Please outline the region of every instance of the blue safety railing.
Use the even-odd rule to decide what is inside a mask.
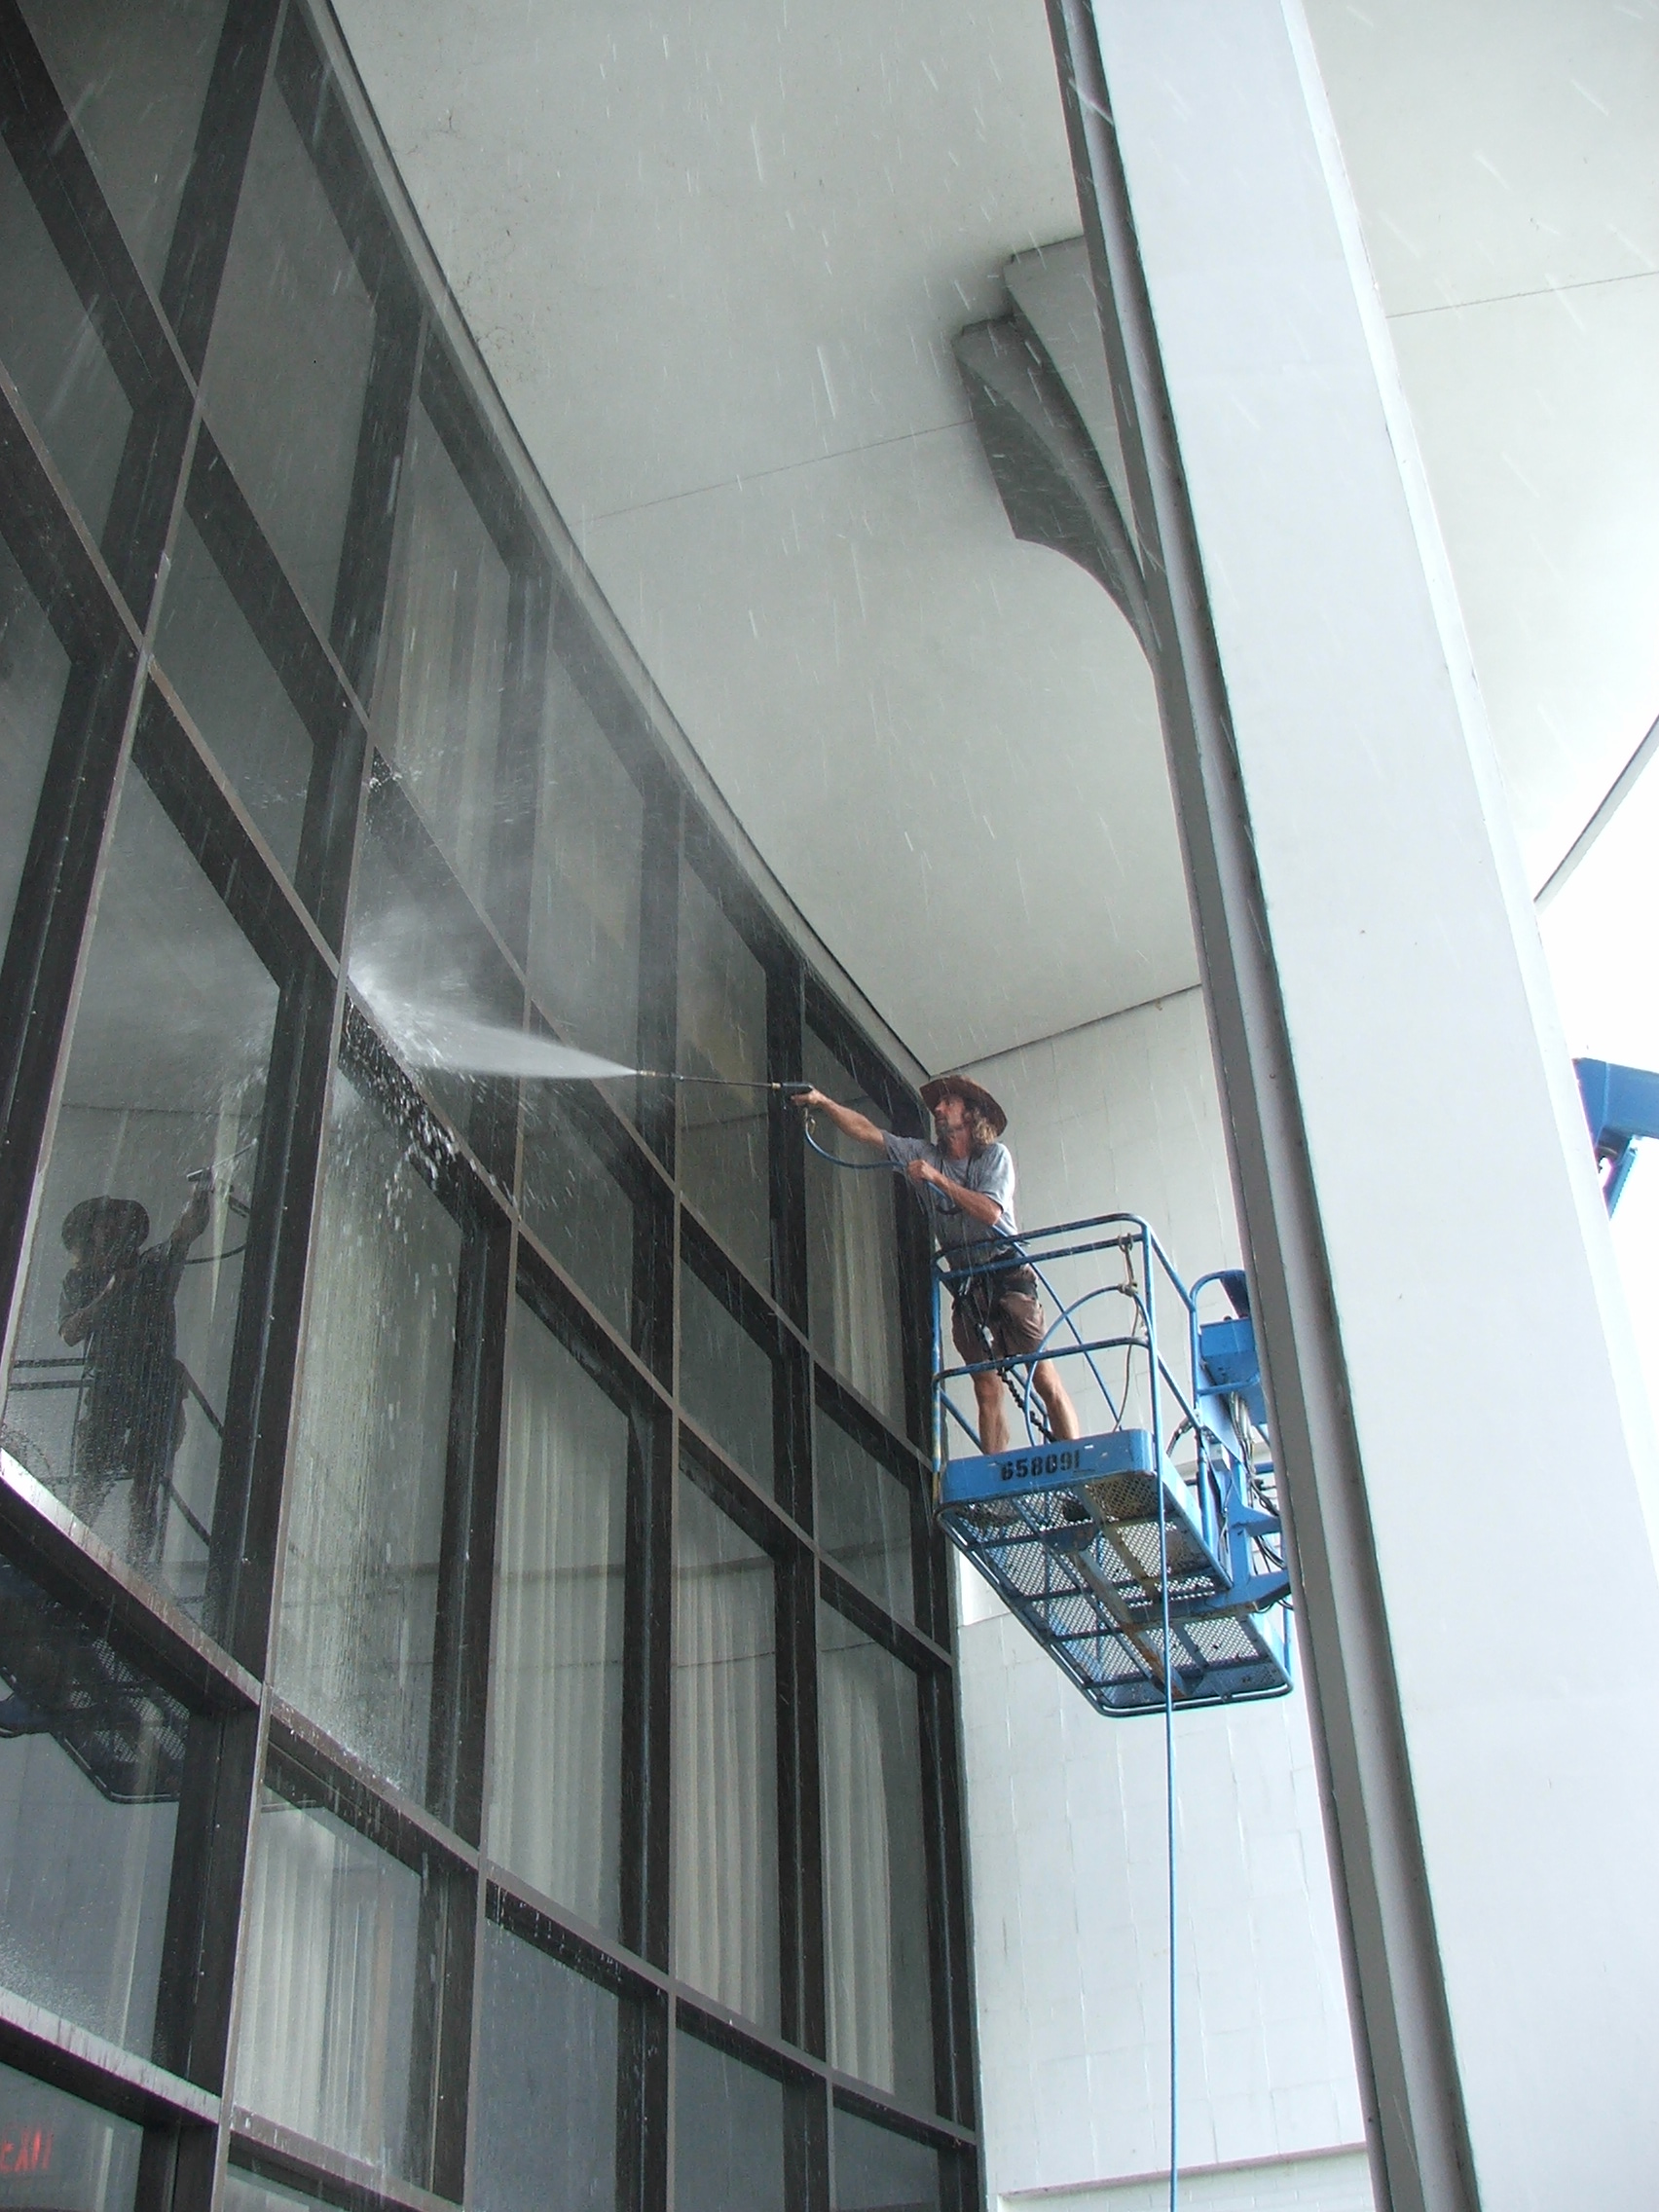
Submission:
[[[1112,1213],[984,1242],[936,1261],[933,1412],[938,1514],[953,1541],[1100,1712],[1128,1714],[1276,1696],[1291,1686],[1289,1587],[1254,1325],[1246,1309],[1206,1323],[1199,1314],[1205,1292],[1224,1287],[1244,1308],[1241,1275],[1216,1272],[1187,1286],[1141,1217]],[[1032,1269],[1048,1317],[1040,1345],[1030,1352],[945,1363],[944,1300],[1015,1266]],[[988,1454],[951,1387],[995,1376],[1024,1435]],[[1090,1417],[1078,1439],[1051,1436],[1036,1375],[1044,1361],[1074,1384]]]

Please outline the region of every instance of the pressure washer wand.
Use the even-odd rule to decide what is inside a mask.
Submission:
[[[669,1071],[641,1070],[633,1071],[642,1080],[660,1080],[680,1084],[778,1092],[788,1096],[801,1095],[813,1087],[803,1082],[766,1082],[710,1077],[701,1077]]]

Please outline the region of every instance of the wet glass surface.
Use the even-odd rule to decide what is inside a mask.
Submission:
[[[429,2009],[432,1994],[421,1970],[422,1879],[285,1777],[280,1790],[268,1786],[261,1791],[246,1936],[242,2017],[236,2075],[237,2102],[313,2140],[417,2182],[425,2180],[424,2152],[409,2121],[417,2012]]]
[[[18,1995],[146,2058],[150,2056],[190,1714],[10,1561],[0,1559],[0,1982]]]
[[[515,1304],[498,1553],[489,1836],[491,1855],[545,1896],[609,1936],[618,1931],[627,1503],[630,1449],[629,1419],[522,1299]]]
[[[866,1171],[837,1168],[808,1149],[806,1164],[809,1314],[814,1350],[896,1425],[903,1428],[904,1417],[895,1193],[904,1194],[899,1178],[890,1172],[869,1172],[882,1156],[840,1135],[822,1114],[814,1120],[813,1139],[827,1151]],[[888,1118],[840,1060],[809,1027],[804,1033],[803,1075],[816,1088],[886,1128]]]
[[[732,2010],[775,2030],[779,2014],[775,1584],[772,1561],[683,1473],[678,1487],[675,1590],[673,1780],[675,1869],[675,1968],[678,1975]]]
[[[678,1087],[677,1168],[683,1191],[728,1249],[763,1288],[771,1288],[769,1207],[769,1132],[767,1093],[754,1087],[766,1080],[766,982],[764,969],[694,868],[682,868],[680,925],[679,1071],[701,1081]]]
[[[0,540],[0,950],[10,931],[21,873],[69,672],[69,660],[8,548]]]
[[[79,294],[63,265],[10,152],[0,145],[0,353],[93,539],[101,536],[134,411]]]
[[[269,80],[253,138],[204,369],[204,406],[213,433],[295,588],[325,635],[329,629],[350,504],[375,331],[375,308],[284,97],[280,70]]]
[[[349,960],[349,977],[367,1003],[383,1035],[429,1096],[505,1187],[511,1184],[516,1144],[516,1098],[510,1078],[489,1072],[523,1043],[524,991],[482,915],[469,901],[419,818],[394,768],[377,759],[358,859]]]
[[[645,1315],[636,1315],[634,1295],[636,1212],[621,1137],[607,1134],[602,1124],[585,1116],[571,1087],[526,1084],[520,1204],[527,1225],[625,1339],[644,1350]]]
[[[819,1606],[821,1772],[823,1788],[831,2063],[838,2069],[927,2110],[936,2102],[917,1682],[909,1669],[826,1604]]]
[[[392,595],[373,724],[374,742],[396,766],[403,788],[461,883],[481,907],[489,908],[507,651],[510,575],[424,406],[416,401],[403,475],[392,571]]]
[[[226,12],[226,0],[150,0],[142,7],[112,0],[19,0],[20,7],[85,148],[97,181],[136,262],[159,295]]]
[[[814,1423],[817,1481],[817,1530],[824,1549],[847,1575],[896,1617],[914,1622],[915,1604],[910,1496],[905,1485],[822,1405],[815,1410]]]
[[[314,754],[310,735],[188,512],[180,518],[155,645],[157,660],[289,878],[295,875]]]
[[[281,1694],[418,1801],[425,1796],[451,1394],[462,1235],[415,1164],[407,1143],[343,1068],[335,1080],[319,1213],[313,1236],[305,1361],[292,1456],[291,1495],[274,1673]]]
[[[834,2212],[940,2212],[940,2154],[929,2146],[900,2135],[837,2107],[833,2113]]]
[[[5,1405],[6,1450],[140,1572],[155,1578],[196,1613],[206,1604],[209,1552],[277,988],[189,852],[161,803],[134,766],[127,773],[74,1026]]]
[[[682,1261],[680,1273],[681,1315],[679,1388],[682,1406],[735,1463],[770,1493],[777,1486],[774,1416],[775,1361],[690,1264]]]
[[[307,2208],[307,2212],[332,2212],[325,2200],[283,2186],[232,2164],[227,2167],[223,2187],[222,2203],[226,2212],[295,2212],[295,2208]]]
[[[579,1048],[632,1066],[639,1053],[640,949],[644,804],[636,787],[572,677],[556,659],[549,664],[537,756],[540,777],[531,888],[529,975],[533,995]]]
[[[682,2031],[677,2039],[676,2148],[673,2200],[679,2212],[785,2212],[787,2199],[784,2134],[785,2099],[782,2083]]]
[[[614,2212],[618,2199],[616,2123],[620,2004],[614,1996],[505,1930],[491,1923],[485,1933],[481,2040],[476,2103],[473,2201],[481,2212]]]
[[[115,2117],[11,2067],[0,2065],[0,2206],[29,2212],[129,2212],[135,2199],[143,2131],[135,2122]]]

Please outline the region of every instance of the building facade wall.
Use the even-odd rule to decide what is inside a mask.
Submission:
[[[0,2203],[80,2211],[276,2205],[967,2206],[979,2193],[946,1558],[926,1515],[918,1235],[892,1186],[854,1195],[809,1155],[773,1081],[812,1069],[903,1128],[919,1126],[916,1098],[828,987],[682,775],[644,672],[610,649],[584,577],[511,449],[344,77],[326,18],[296,0],[73,11],[29,3],[0,9],[0,1081],[6,1384],[0,1523]],[[611,1082],[549,1083],[566,1047],[605,1055]]]

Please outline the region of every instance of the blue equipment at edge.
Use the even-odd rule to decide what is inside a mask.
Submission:
[[[936,1484],[940,1517],[951,1538],[1098,1712],[1124,1714],[1194,1707],[1282,1695],[1291,1685],[1289,1592],[1253,1324],[1246,1313],[1202,1324],[1198,1302],[1205,1288],[1221,1284],[1238,1304],[1235,1275],[1213,1274],[1183,1285],[1144,1220],[1112,1214],[1023,1234],[1013,1256],[1005,1239],[981,1247],[988,1256],[951,1269],[936,1261],[934,1389]],[[1036,1355],[944,1367],[940,1307],[949,1284],[1024,1263],[1034,1270],[1053,1317]],[[1113,1425],[1073,1443],[1047,1437],[1034,1397],[1031,1369],[1040,1360],[1085,1363]],[[986,1456],[947,1385],[988,1372],[1000,1377],[1020,1401],[1027,1441],[1006,1452]],[[1054,1290],[1054,1265],[1099,1255],[1091,1279],[1115,1259],[1119,1280],[1090,1279],[1068,1301]],[[1127,1302],[1127,1324],[1088,1338],[1076,1317],[1087,1304],[1116,1298]],[[1180,1380],[1161,1352],[1155,1319],[1161,1305],[1184,1339]],[[965,1456],[948,1456],[953,1422],[975,1447]],[[1109,1387],[1103,1365],[1124,1359],[1122,1387]]]
[[[1659,1074],[1586,1057],[1574,1063],[1585,1112],[1599,1164],[1604,1170],[1604,1193],[1608,1215],[1615,1210],[1634,1163],[1639,1140],[1659,1138]]]

